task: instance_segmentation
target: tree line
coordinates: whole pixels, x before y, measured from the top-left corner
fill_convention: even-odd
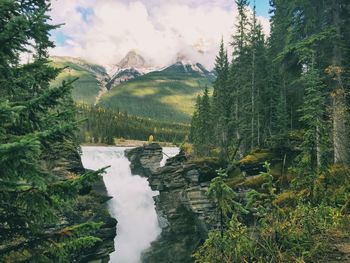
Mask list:
[[[237,25],[230,44],[233,50],[231,62],[223,40],[221,43],[215,66],[217,77],[215,82],[213,95],[209,96],[207,91],[197,99],[196,108],[193,116],[190,138],[199,154],[208,154],[211,149],[219,149],[224,158],[229,158],[231,152],[237,150],[237,157],[242,157],[254,149],[268,147],[290,147],[292,135],[298,135],[302,143],[301,147],[305,157],[310,160],[312,166],[320,168],[331,163],[350,164],[349,107],[349,67],[350,37],[348,7],[346,1],[335,0],[321,1],[271,1],[271,34],[267,39],[262,32],[262,27],[257,20],[255,8],[251,13],[248,9],[249,2],[245,0],[236,1],[238,8]]]
[[[126,112],[115,111],[96,106],[82,105],[78,105],[78,119],[84,120],[80,128],[80,141],[87,143],[102,143],[112,145],[115,143],[115,138],[120,138],[146,141],[152,134],[155,141],[166,142],[180,143],[184,141],[188,135],[189,131],[189,125],[178,123],[170,123],[135,116],[131,115]]]
[[[221,40],[220,51],[216,58],[215,68],[217,75],[212,96],[206,88],[203,95],[198,97],[191,124],[190,139],[194,146],[195,158],[211,156],[226,161],[224,167],[211,182],[208,191],[208,198],[216,204],[218,223],[209,233],[207,238],[194,254],[195,263],[250,262],[328,262],[335,260],[345,260],[349,253],[339,248],[346,244],[345,237],[349,234],[350,202],[350,131],[350,99],[349,95],[350,77],[350,2],[346,0],[271,0],[271,33],[267,38],[263,35],[261,25],[257,22],[255,7],[250,11],[248,0],[235,0],[238,10],[237,25],[230,44],[233,52],[230,60],[225,44]],[[243,164],[247,164],[248,169],[258,168],[253,176],[241,170]],[[273,163],[264,162],[263,169],[259,167],[270,153]]]

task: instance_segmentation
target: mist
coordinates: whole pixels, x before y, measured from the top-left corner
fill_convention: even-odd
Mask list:
[[[155,210],[153,196],[159,194],[150,189],[147,179],[136,175],[132,175],[129,167],[130,163],[124,155],[125,148],[121,147],[82,147],[82,161],[85,168],[95,170],[108,166],[112,166],[107,171],[103,178],[109,196],[113,197],[108,203],[108,208],[112,216],[118,220],[117,231],[117,235],[115,239],[115,245],[116,251],[111,254],[111,263],[139,263],[142,252],[150,247],[152,241],[156,240],[161,232],[158,222],[157,214]],[[161,165],[164,165],[167,156],[173,156],[178,153],[178,149],[174,148],[165,148],[164,150],[167,154],[162,160]]]

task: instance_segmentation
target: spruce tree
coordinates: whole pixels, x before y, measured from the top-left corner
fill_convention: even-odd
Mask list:
[[[11,262],[23,261],[32,262],[65,262],[79,260],[83,251],[94,246],[102,240],[93,235],[102,224],[89,222],[74,226],[67,224],[66,212],[73,205],[75,198],[81,190],[88,188],[91,182],[98,177],[98,173],[75,174],[82,171],[76,138],[76,131],[79,123],[74,119],[75,112],[71,96],[72,82],[65,82],[56,87],[50,87],[50,83],[61,70],[52,68],[49,63],[47,49],[54,46],[49,39],[49,32],[57,27],[48,24],[50,18],[47,14],[50,6],[49,2],[43,0],[21,1],[8,0],[0,2],[0,92],[1,96],[0,103],[0,188],[0,261]],[[23,64],[20,59],[20,55],[34,49],[32,62]]]
[[[228,80],[229,69],[229,65],[227,53],[222,38],[220,45],[219,53],[216,58],[215,67],[215,71],[217,75],[216,79],[214,83],[213,100],[213,106],[212,106],[214,137],[216,138],[215,142],[220,148],[221,152],[226,159],[227,157],[227,152],[229,144],[228,139],[228,125],[230,114],[231,107],[230,102],[230,92]]]
[[[247,0],[237,0],[236,2],[238,9],[238,22],[236,32],[233,36],[233,40],[231,44],[234,50],[233,53],[233,59],[230,70],[230,85],[232,86],[231,101],[232,101],[230,129],[232,131],[231,135],[236,145],[239,145],[239,157],[243,156],[247,150],[247,138],[242,135],[248,132],[247,120],[244,116],[246,113],[248,104],[246,102],[247,98],[250,98],[250,74],[246,70],[249,66],[249,57],[247,51],[247,47],[249,42],[248,31],[249,19],[248,21],[247,11],[249,3]]]

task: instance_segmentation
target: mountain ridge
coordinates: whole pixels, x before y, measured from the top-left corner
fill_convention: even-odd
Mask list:
[[[111,76],[104,67],[79,58],[61,57],[54,57],[55,64],[61,66],[68,66],[69,68],[64,70],[63,75],[59,77],[59,81],[69,77],[81,77],[76,83],[73,92],[75,100],[79,103],[86,103],[92,105],[97,105],[118,111],[125,111],[133,115],[164,121],[172,120],[178,122],[189,123],[197,95],[202,93],[204,86],[210,86],[214,78],[212,73],[199,63],[194,63],[184,60],[178,61],[166,67],[145,73],[146,71],[138,70],[142,66],[150,68],[144,59],[135,52],[129,53],[116,65],[122,66]]]

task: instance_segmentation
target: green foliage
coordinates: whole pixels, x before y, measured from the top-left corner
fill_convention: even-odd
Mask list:
[[[201,86],[211,86],[211,77],[203,76],[198,73],[185,73],[181,70],[168,69],[162,71],[150,73],[129,81],[122,83],[116,87],[111,89],[108,93],[104,95],[98,105],[102,107],[116,111],[127,112],[132,115],[164,122],[168,122],[171,115],[171,121],[182,123],[189,123],[192,114],[194,109],[194,105],[196,97],[201,91]]]
[[[349,115],[349,62],[346,58],[350,55],[349,4],[346,0],[306,1],[271,0],[271,33],[266,43],[254,10],[251,18],[247,13],[248,1],[236,1],[238,9],[237,26],[232,40],[233,56],[226,74],[225,49],[222,41],[216,63],[218,78],[214,85],[211,113],[215,138],[212,142],[211,148],[219,148],[232,168],[237,164],[248,171],[255,172],[258,163],[268,159],[277,167],[281,166],[282,177],[288,169],[288,179],[276,186],[269,164],[265,163],[267,171],[259,175],[237,176],[227,182],[233,189],[247,194],[239,200],[250,213],[239,212],[234,214],[234,224],[242,224],[237,236],[231,236],[227,221],[220,233],[213,231],[195,255],[197,262],[330,262],[334,260],[329,252],[335,250],[330,241],[335,240],[339,232],[350,233],[349,224],[343,223],[349,219],[350,204],[349,197],[349,162],[350,158]],[[199,97],[191,127],[192,135],[198,130],[201,99]],[[234,203],[222,203],[215,203],[231,214],[238,206]],[[214,180],[213,188],[225,189],[221,178]],[[273,150],[273,156],[258,151],[263,147]],[[202,144],[205,136],[191,139]],[[228,90],[228,99],[219,99]],[[195,151],[202,147],[194,143]],[[234,243],[241,239],[242,245]],[[231,113],[227,117],[225,109]]]
[[[197,102],[195,106],[195,111],[192,118],[190,134],[190,139],[193,144],[197,155],[209,155],[209,154],[213,147],[214,139],[213,128],[212,126],[213,124],[211,106],[208,88],[206,87],[204,91],[203,96],[197,96]]]
[[[177,142],[175,143],[183,142],[189,132],[189,126],[185,124],[164,122],[142,118],[130,115],[126,113],[111,111],[113,110],[107,110],[98,106],[79,105],[78,108],[78,117],[82,119],[88,119],[81,125],[80,136],[81,142],[90,143],[97,143],[114,144],[114,138],[118,138],[142,140],[146,140],[152,134],[156,141],[167,142]]]
[[[243,225],[234,217],[229,223],[228,229],[227,229],[222,237],[219,231],[213,231],[209,233],[208,237],[204,243],[193,256],[194,256],[196,263],[208,263],[206,262],[215,263],[244,262],[248,262],[249,258],[254,254],[254,244],[251,238],[247,232],[247,228]]]
[[[246,210],[242,208],[236,209],[242,205],[232,201],[231,196],[236,196],[219,177],[214,181],[210,187],[215,196],[223,197],[221,203],[217,202],[217,205],[230,213],[234,212],[232,218],[222,232],[215,230],[210,232],[205,242],[194,254],[196,262],[291,262],[298,260],[305,262],[313,262],[321,259],[326,256],[330,248],[330,235],[337,229],[347,227],[343,220],[347,217],[341,214],[342,209],[320,203],[315,206],[301,202],[298,198],[294,199],[292,209],[288,209],[288,205],[282,209],[276,206],[277,197],[272,175],[270,173],[269,164],[265,164],[267,172],[260,174],[265,179],[260,191],[252,190],[246,194]],[[252,224],[248,221],[241,223],[248,211],[255,218],[260,219]],[[226,195],[220,194],[224,188]],[[293,196],[300,195],[294,192]]]
[[[104,68],[90,63],[80,59],[76,59],[65,57],[50,57],[51,63],[53,67],[60,68],[64,68],[64,70],[51,82],[51,86],[56,86],[63,81],[67,81],[78,78],[78,80],[74,82],[72,92],[72,96],[75,102],[79,103],[83,103],[91,105],[94,105],[104,79],[109,78]]]
[[[73,253],[84,247],[89,247],[97,240],[94,236],[98,225],[94,225],[89,233],[83,234],[86,225],[72,227],[70,231],[78,233],[67,239],[60,236],[61,229],[72,223],[67,221],[65,215],[82,189],[91,187],[91,183],[97,177],[97,173],[75,174],[81,167],[76,134],[79,123],[75,119],[75,107],[71,97],[72,81],[67,81],[50,85],[62,70],[52,68],[47,57],[47,49],[53,47],[49,32],[58,27],[47,24],[50,18],[47,14],[50,6],[49,1],[35,0],[31,1],[1,1],[0,6],[0,98],[0,241],[0,262],[25,262],[55,262],[55,256],[50,254],[51,247],[55,245],[59,246],[66,242],[70,243],[65,262],[77,260],[81,255]],[[24,64],[19,60],[22,53],[32,53],[33,59]]]
[[[228,217],[230,213],[234,211],[239,210],[238,206],[236,210],[233,204],[235,204],[239,205],[234,201],[234,199],[236,195],[234,191],[225,183],[224,178],[227,177],[223,170],[219,170],[218,172],[218,176],[212,180],[208,190],[208,197],[215,202],[218,208],[223,215],[224,217]]]
[[[265,162],[264,168],[266,169],[266,172],[261,172],[260,175],[262,182],[260,192],[254,190],[250,190],[246,195],[246,209],[250,211],[255,218],[261,218],[265,217],[268,213],[272,212],[273,206],[273,202],[276,197],[276,188],[273,182],[273,176],[271,175],[270,164]]]
[[[197,263],[206,262],[236,262],[244,259],[245,255],[240,252],[250,250],[252,244],[246,234],[246,227],[238,221],[237,216],[241,213],[247,213],[247,212],[240,203],[234,200],[237,196],[235,192],[224,181],[227,176],[224,170],[218,170],[218,176],[212,180],[208,190],[208,198],[213,201],[218,209],[220,220],[220,231],[214,230],[209,233],[208,238],[194,255]]]

